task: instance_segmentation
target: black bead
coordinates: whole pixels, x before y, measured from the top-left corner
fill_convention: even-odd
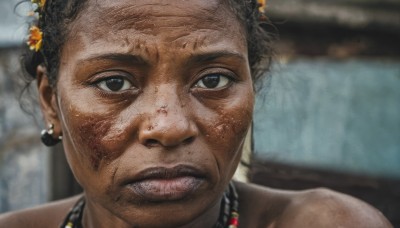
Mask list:
[[[55,138],[50,134],[46,131],[43,131],[41,135],[41,140],[43,144],[49,147],[53,146],[57,144],[61,141],[59,138]]]

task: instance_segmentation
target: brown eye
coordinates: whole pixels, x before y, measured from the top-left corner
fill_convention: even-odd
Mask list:
[[[99,82],[97,85],[99,88],[104,90],[108,92],[117,92],[126,90],[132,87],[132,84],[127,80],[123,78],[119,77],[111,77],[113,78],[108,78]]]
[[[230,81],[231,80],[227,77],[219,74],[212,74],[204,77],[197,82],[195,86],[197,87],[209,89],[213,89],[223,87],[227,85]]]

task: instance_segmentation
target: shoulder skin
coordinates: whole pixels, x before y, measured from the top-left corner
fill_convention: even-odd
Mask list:
[[[393,227],[381,212],[364,202],[353,197],[330,190],[322,188],[304,191],[285,191],[272,189],[250,184],[236,183],[238,189],[240,201],[240,227],[269,228],[322,228],[391,228]]]
[[[0,214],[0,227],[6,227],[10,228],[19,227],[33,227],[50,228],[59,227],[62,222],[69,211],[82,195],[78,195],[80,196],[76,196],[62,200],[42,205],[37,207],[26,209],[19,211]]]
[[[276,190],[255,185],[240,183],[236,182],[239,195],[239,199],[240,227],[269,228],[290,228],[294,227],[301,228],[318,228],[322,227],[327,228],[333,227],[350,228],[355,228],[359,227],[366,228],[389,228],[393,227],[379,211],[367,204],[350,196],[325,189],[317,189],[305,191],[288,191]],[[77,196],[64,200],[58,201],[34,208],[0,215],[0,227],[58,227],[68,212],[81,196]]]

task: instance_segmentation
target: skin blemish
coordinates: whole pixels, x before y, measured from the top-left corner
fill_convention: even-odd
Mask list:
[[[122,45],[123,43],[122,47],[129,47],[130,46],[130,42],[128,37],[125,37],[123,40]]]
[[[191,49],[196,50],[201,47],[205,45],[206,43],[206,41],[207,37],[205,36],[200,37],[202,38],[196,38],[195,42],[193,44],[193,48]]]
[[[167,105],[162,105],[158,110],[157,108],[157,113],[158,113],[161,114],[159,113],[167,115],[168,113],[167,109]]]
[[[167,110],[163,109],[161,109],[161,108],[157,110],[157,113],[168,114]]]
[[[248,130],[251,120],[252,109],[242,110],[245,108],[242,106],[238,106],[236,107],[232,107],[229,112],[221,111],[216,119],[219,121],[209,123],[204,127],[210,129],[205,136],[206,140],[212,140],[218,137],[218,145],[228,144],[232,144],[232,142],[238,143],[238,145],[242,143],[245,136]],[[227,158],[231,157],[236,156],[237,150],[232,150],[227,154]],[[220,110],[227,110],[224,108]],[[215,142],[210,141],[211,144]]]
[[[145,53],[148,55],[150,55],[150,51],[147,45],[146,45],[144,49]]]
[[[102,139],[105,137],[110,128],[112,124],[110,121],[104,120],[100,120],[93,118],[86,118],[81,124],[78,128],[78,136],[79,142],[82,146],[86,148],[86,154],[89,158],[91,166],[94,170],[98,170],[100,163],[104,160],[106,161],[112,159],[113,154],[106,150]]]
[[[140,49],[141,48],[141,44],[139,42],[137,43],[136,43],[135,47],[136,49]]]
[[[183,42],[182,48],[185,49],[187,45],[187,42],[185,42],[184,44]]]
[[[193,45],[193,50],[196,50],[197,49],[198,41],[197,39],[196,39]]]

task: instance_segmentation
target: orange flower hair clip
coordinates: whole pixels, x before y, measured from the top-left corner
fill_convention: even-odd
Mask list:
[[[30,50],[34,51],[33,50],[37,52],[41,49],[42,45],[42,41],[43,35],[42,31],[36,26],[32,26],[29,31],[29,35],[27,43],[30,49]]]
[[[264,0],[257,0],[258,4],[258,8],[260,13],[265,13],[266,3],[268,1]]]
[[[265,12],[267,0],[257,0],[258,8],[260,14],[259,19],[261,21],[266,21],[267,19],[266,15],[265,17]]]
[[[27,45],[29,46],[30,50],[38,52],[41,49],[43,40],[43,33],[39,27],[35,25],[32,25],[29,30],[28,40],[27,41]],[[31,0],[32,4],[36,5],[36,9],[28,15],[33,16],[38,15],[38,18],[35,19],[40,19],[41,13],[42,12],[46,2],[46,0]]]

